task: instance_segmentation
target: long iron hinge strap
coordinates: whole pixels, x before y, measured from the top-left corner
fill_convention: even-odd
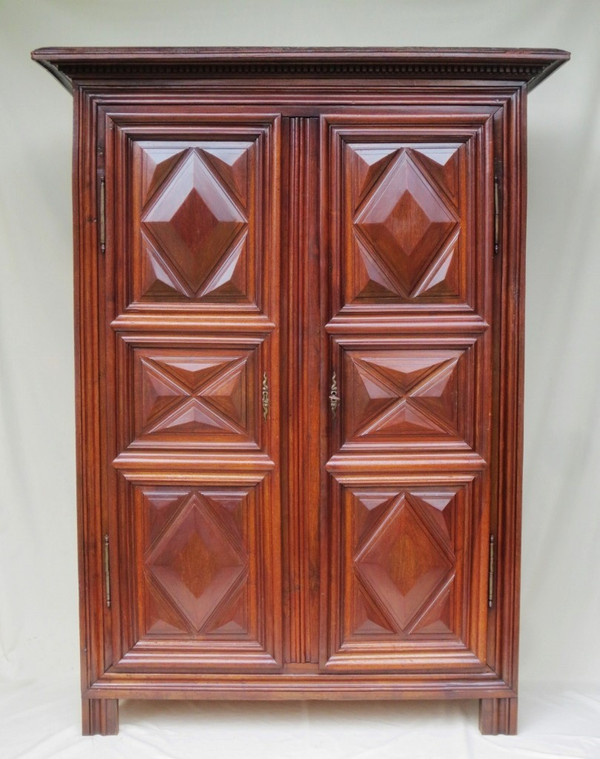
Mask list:
[[[99,192],[99,244],[100,252],[104,255],[106,247],[106,209],[105,186],[105,176],[100,177]]]
[[[488,581],[488,606],[490,609],[493,607],[494,599],[495,573],[495,542],[494,535],[491,535],[489,543],[489,558]]]
[[[111,588],[110,567],[109,538],[108,534],[105,533],[103,543],[104,571],[106,604],[107,608],[111,608]]]
[[[500,251],[500,179],[497,174],[494,178],[494,255],[497,255]]]

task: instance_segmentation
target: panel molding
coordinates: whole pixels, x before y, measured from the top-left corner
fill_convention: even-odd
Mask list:
[[[122,630],[124,649],[112,666],[112,670],[130,672],[167,669],[174,672],[203,671],[215,667],[228,671],[252,671],[281,668],[280,609],[280,584],[271,569],[279,560],[279,545],[268,521],[264,506],[271,493],[270,476],[257,484],[225,483],[213,469],[211,482],[177,482],[171,477],[161,483],[150,476],[146,483],[132,482],[125,492],[130,504],[128,512],[120,516],[119,549],[124,557],[133,549],[135,564],[118,563],[117,601],[134,611]]]
[[[284,293],[282,299],[282,317],[286,338],[281,376],[286,421],[282,431],[282,478],[286,485],[283,501],[283,547],[287,562],[284,572],[284,597],[288,610],[284,620],[286,667],[290,669],[314,665],[318,661],[319,639],[319,540],[319,506],[322,496],[322,431],[325,420],[323,414],[323,368],[321,359],[320,312],[322,294],[326,287],[322,275],[318,236],[318,120],[314,118],[286,118],[284,137],[287,155],[283,163],[282,203],[285,229],[281,248],[288,253],[284,258]]]
[[[489,145],[492,139],[494,109],[484,113],[466,112],[446,106],[442,124],[432,126],[440,113],[424,105],[412,114],[389,112],[383,114],[363,113],[360,109],[321,116],[321,135],[324,142],[323,159],[327,166],[321,189],[328,202],[333,223],[328,232],[337,295],[331,305],[330,321],[340,323],[345,315],[367,319],[427,315],[422,324],[436,320],[440,325],[448,314],[465,318],[474,313],[486,323],[491,315],[485,264],[480,263],[482,251],[492,250],[491,224],[481,222],[488,217],[492,194]],[[482,178],[477,184],[468,179],[474,176]]]
[[[379,669],[400,673],[417,667],[436,672],[451,668],[486,668],[486,618],[481,612],[486,602],[485,569],[489,515],[485,505],[487,475],[446,477],[438,472],[436,485],[427,477],[406,481],[397,474],[397,485],[384,484],[377,478],[367,482],[334,486],[329,526],[332,542],[329,564],[333,568],[330,576],[328,646],[321,664],[324,671],[366,672]],[[405,563],[394,563],[392,557],[401,555]],[[404,529],[396,531],[401,519]]]
[[[260,438],[259,415],[259,360],[268,365],[268,355],[257,356],[261,346],[246,346],[238,350],[222,347],[220,342],[196,347],[174,348],[157,345],[140,348],[132,347],[127,356],[133,376],[132,385],[132,397],[134,401],[135,433],[128,447],[175,447],[179,449],[208,447],[212,449],[231,447],[259,448]],[[268,349],[264,344],[262,354]]]
[[[261,315],[267,319],[277,311],[272,284],[278,278],[279,208],[274,188],[278,185],[281,119],[278,113],[243,114],[221,110],[217,115],[201,111],[185,125],[181,124],[176,107],[113,112],[102,108],[107,135],[107,163],[113,170],[107,178],[107,208],[117,211],[107,218],[107,258],[121,269],[130,265],[123,252],[128,251],[133,265],[132,277],[117,279],[114,320],[133,314],[171,313],[180,316],[222,314],[230,319],[233,314]]]
[[[111,669],[100,677],[84,694],[89,699],[113,698],[128,698],[147,699],[156,698],[153,689],[163,697],[176,699],[243,700],[251,699],[270,700],[329,700],[338,698],[363,701],[376,700],[407,700],[440,699],[440,685],[444,692],[444,699],[498,699],[515,697],[515,692],[488,667],[481,671],[441,672],[434,673],[412,672],[392,675],[384,672],[362,675],[328,672],[326,676],[299,672],[255,675],[251,679],[246,675],[205,673],[199,681],[198,676],[182,673],[160,678],[142,673],[121,673]]]

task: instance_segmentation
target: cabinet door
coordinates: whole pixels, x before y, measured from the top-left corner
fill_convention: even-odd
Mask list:
[[[279,328],[275,296],[278,290],[278,210],[275,192],[279,160],[279,116],[267,113],[248,116],[181,105],[174,114],[166,107],[144,106],[143,111],[130,108],[106,117],[106,197],[107,211],[105,315],[106,423],[109,458],[106,481],[112,576],[112,656],[114,672],[262,671],[279,668],[281,656],[278,441],[278,358]]]
[[[321,664],[326,671],[384,671],[388,673],[483,672],[486,659],[488,543],[491,502],[492,334],[491,265],[493,249],[492,110],[446,109],[444,114],[425,107],[377,114],[332,115],[322,118],[325,171],[323,192],[332,226],[323,225],[331,255],[332,286],[326,332],[339,407],[331,415],[328,502],[324,508],[325,542],[323,576],[327,576],[328,598],[324,609]]]

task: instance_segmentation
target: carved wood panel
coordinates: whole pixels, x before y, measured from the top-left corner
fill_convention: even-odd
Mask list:
[[[472,447],[476,431],[474,427],[478,414],[478,401],[475,395],[475,371],[482,355],[475,340],[449,342],[447,337],[419,344],[418,340],[384,339],[373,337],[365,347],[357,343],[336,342],[342,349],[342,366],[341,390],[345,402],[341,404],[342,449],[350,450],[358,447],[396,449],[448,448],[463,449]]]
[[[433,480],[394,485],[378,485],[374,476],[370,485],[338,485],[329,527],[336,538],[332,544],[331,565],[334,569],[331,582],[329,655],[324,664],[326,669],[354,670],[373,669],[410,670],[416,666],[431,669],[481,668],[485,660],[484,619],[475,611],[484,604],[487,521],[484,483],[478,478],[436,475]]]
[[[256,142],[210,140],[193,143],[136,143],[134,155],[135,208],[139,217],[139,228],[134,230],[134,300],[144,302],[184,302],[255,305],[256,299],[257,235],[257,210],[256,155]]]
[[[164,348],[133,348],[133,396],[135,424],[135,436],[131,446],[205,447],[214,448],[233,447],[257,447],[259,438],[259,413],[260,397],[257,354],[259,347],[250,347],[239,350],[227,349],[216,344],[208,347]]]
[[[224,492],[196,489],[158,488],[142,490],[144,534],[142,566],[146,605],[142,629],[143,636],[183,634],[194,637],[221,634],[248,635],[248,603],[249,559],[251,554],[256,562],[256,548],[253,552],[248,545],[247,525],[248,491],[230,488]]]
[[[339,314],[476,312],[484,316],[480,288],[484,274],[477,252],[485,245],[486,227],[490,222],[485,208],[487,188],[473,184],[473,177],[485,171],[485,142],[491,128],[489,114],[456,114],[435,128],[436,113],[425,119],[407,109],[395,115],[365,116],[359,113],[323,117],[322,132],[328,143],[330,170],[328,192],[332,216],[339,221],[328,228],[335,274],[339,287],[332,304],[332,315]]]
[[[107,228],[107,253],[117,258],[116,266],[128,268],[128,282],[119,284],[117,314],[161,310],[188,313],[238,313],[255,314],[268,312],[273,277],[277,276],[275,257],[267,253],[277,248],[278,205],[274,194],[278,165],[273,159],[279,148],[279,115],[268,113],[256,116],[208,112],[190,108],[186,119],[176,118],[167,111],[152,113],[126,109],[108,123],[116,142],[107,147],[120,155],[113,167],[116,176],[107,183],[107,200],[126,210],[126,219],[117,213],[115,226]]]
[[[217,665],[228,669],[277,667],[278,615],[277,584],[269,570],[275,559],[264,503],[265,494],[261,485],[212,485],[180,486],[157,484],[134,487],[133,500],[134,508],[129,522],[135,558],[133,582],[134,594],[133,644],[116,666],[122,670],[137,669],[168,661],[170,667],[196,670]]]
[[[355,299],[366,300],[388,297],[405,300],[423,297],[447,299],[459,298],[461,287],[457,250],[459,245],[460,223],[457,203],[459,147],[405,147],[368,145],[364,147],[347,146],[351,177],[348,188],[353,208],[352,229]]]
[[[489,480],[491,395],[481,390],[492,385],[491,319],[491,183],[485,168],[489,163],[490,114],[457,113],[436,124],[437,115],[403,109],[395,113],[330,115],[322,118],[322,136],[327,140],[328,174],[324,186],[329,205],[322,227],[331,247],[332,289],[326,325],[340,406],[331,422],[328,469],[331,478],[326,515],[329,551],[322,567],[329,577],[329,595],[321,661],[324,671],[478,670],[485,666],[486,613],[484,588],[491,500]]]
[[[170,669],[193,672],[217,668],[241,672],[280,668],[282,647],[279,456],[278,450],[279,400],[278,375],[279,317],[275,305],[280,282],[278,212],[274,199],[279,160],[278,116],[211,113],[193,107],[184,119],[168,109],[132,107],[109,119],[111,162],[107,182],[107,271],[116,297],[107,303],[106,323],[108,438],[114,464],[107,482],[111,512],[109,529],[116,561],[114,604],[120,615],[120,628],[114,631],[115,671],[155,672]]]

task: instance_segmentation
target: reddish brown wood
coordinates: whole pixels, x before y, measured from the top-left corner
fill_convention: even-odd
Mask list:
[[[500,734],[513,735],[517,734],[517,697],[513,698],[482,699],[480,703],[479,724],[481,732],[486,735],[496,735]]]
[[[534,85],[569,57],[563,51],[272,49],[48,49],[32,54],[74,91],[76,123],[74,176],[79,508],[83,721],[85,734],[117,732],[119,698],[356,699],[479,698],[482,732],[513,732],[516,727],[522,393],[525,142],[525,87]],[[491,534],[495,548],[492,603],[488,600]]]
[[[319,654],[319,606],[320,596],[319,569],[319,526],[322,483],[318,473],[321,469],[326,419],[320,374],[322,370],[321,345],[317,338],[320,331],[320,294],[324,284],[319,267],[321,261],[318,239],[318,123],[316,118],[291,118],[286,120],[281,196],[283,214],[282,261],[282,323],[287,339],[281,378],[285,394],[282,398],[282,408],[286,410],[286,426],[282,432],[282,480],[284,484],[283,533],[282,538],[286,560],[284,599],[288,610],[284,617],[286,640],[285,667],[287,671],[316,671]]]
[[[118,716],[119,704],[118,699],[84,699],[82,701],[82,735],[114,735],[118,734]]]

